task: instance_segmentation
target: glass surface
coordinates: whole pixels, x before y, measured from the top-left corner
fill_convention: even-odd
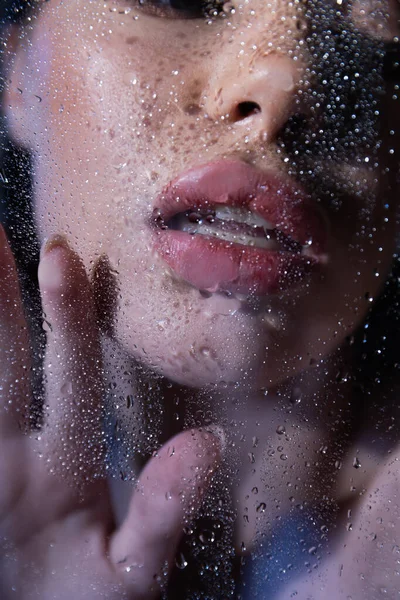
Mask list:
[[[238,599],[247,600],[322,599],[371,600],[398,596],[400,549],[398,390],[398,262],[400,7],[398,0],[45,0],[2,3],[1,189],[0,278],[0,596],[2,600]]]

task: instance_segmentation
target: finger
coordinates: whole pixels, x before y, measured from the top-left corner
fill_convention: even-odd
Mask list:
[[[24,431],[27,427],[30,401],[31,397],[30,378],[30,355],[28,330],[23,310],[18,278],[14,259],[3,228],[0,224],[0,363],[1,367],[0,378],[0,438],[14,434],[18,431]]]
[[[215,435],[204,431],[194,430],[181,433],[170,441],[150,460],[140,477],[133,495],[126,520],[113,537],[110,548],[111,558],[134,597],[147,599],[158,596],[173,563],[176,550],[186,520],[193,518],[198,510],[205,492],[209,486],[212,475],[221,461],[221,439]]]
[[[83,265],[78,256],[71,250],[63,237],[55,236],[46,243],[42,251],[38,274],[44,312],[49,326],[45,364],[46,405],[45,424],[40,442],[42,452],[55,470],[60,467],[74,475],[74,484],[78,478],[90,481],[99,476],[103,465],[102,442],[102,408],[101,357],[99,337],[90,285]]]

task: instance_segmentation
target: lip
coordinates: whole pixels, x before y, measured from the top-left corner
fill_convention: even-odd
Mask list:
[[[327,235],[326,224],[320,212],[301,188],[289,180],[280,178],[274,173],[259,170],[239,160],[220,160],[190,169],[169,183],[155,200],[153,216],[154,248],[176,275],[198,289],[212,292],[221,291],[245,294],[266,295],[281,292],[318,270],[326,260],[325,250]],[[273,224],[275,228],[307,248],[306,253],[298,254],[288,251],[264,249],[225,241],[211,237],[158,227],[156,221],[165,222],[175,215],[192,208],[205,209],[219,205],[245,208]]]

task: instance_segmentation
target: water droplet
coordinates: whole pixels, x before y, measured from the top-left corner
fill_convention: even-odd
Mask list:
[[[42,329],[46,332],[52,332],[52,327],[49,321],[48,321],[44,318],[43,317],[42,325]]]
[[[206,543],[213,543],[215,540],[215,535],[213,531],[209,530],[203,530],[199,535],[199,539],[201,543],[205,544]]]
[[[210,349],[207,347],[202,347],[200,350],[200,352],[203,356],[208,357],[210,356]]]
[[[285,427],[283,425],[279,425],[276,429],[276,433],[280,435],[285,434],[286,432]]]
[[[290,402],[293,404],[298,404],[301,402],[302,396],[302,392],[300,388],[296,387],[291,390]]]
[[[251,464],[254,464],[255,462],[255,458],[254,453],[250,452],[249,451],[248,456],[249,460]]]
[[[262,502],[256,507],[256,511],[257,513],[261,513],[265,512],[266,508],[266,504],[263,502]]]
[[[73,388],[72,381],[67,381],[62,384],[60,391],[62,395],[71,395],[73,391]]]
[[[193,529],[189,526],[185,526],[183,529],[184,534],[187,535],[192,535],[193,533]]]
[[[179,553],[179,554],[176,559],[175,563],[178,569],[182,570],[185,569],[188,565],[188,563],[183,554],[184,553]]]

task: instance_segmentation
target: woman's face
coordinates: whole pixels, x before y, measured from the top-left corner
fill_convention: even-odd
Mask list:
[[[217,1],[185,0],[53,0],[42,5],[19,51],[9,91],[10,121],[16,136],[33,152],[35,208],[41,237],[63,232],[80,254],[96,282],[96,295],[109,291],[103,304],[113,319],[113,334],[132,355],[173,380],[195,386],[249,381],[255,387],[269,386],[307,366],[336,348],[361,320],[386,275],[393,250],[394,224],[393,202],[396,149],[386,121],[393,123],[390,103],[380,91],[380,41],[395,34],[395,2],[358,0],[351,9],[344,3],[277,0]]]

